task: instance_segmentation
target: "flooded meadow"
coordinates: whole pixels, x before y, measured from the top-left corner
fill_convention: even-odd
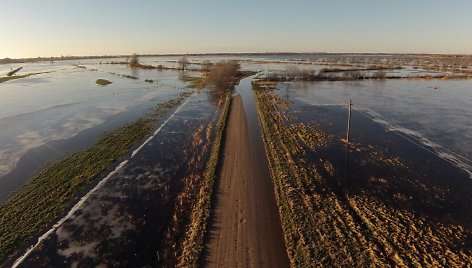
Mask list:
[[[182,265],[182,255],[198,262],[192,251],[196,245],[201,252],[212,200],[213,178],[219,169],[220,144],[232,96],[241,95],[243,109],[247,119],[249,144],[259,157],[266,155],[291,266],[302,266],[314,262],[334,266],[361,264],[366,266],[399,265],[433,265],[452,266],[469,262],[472,245],[472,208],[468,202],[472,194],[472,87],[470,58],[426,57],[412,55],[298,54],[187,55],[188,63],[185,71],[180,69],[182,55],[140,57],[140,68],[129,68],[129,57],[58,61],[0,65],[0,77],[22,66],[17,75],[29,75],[0,82],[0,212],[3,219],[0,240],[0,262],[21,267],[42,266],[165,266]],[[231,80],[229,89],[221,92],[202,82],[209,75],[203,70],[204,62],[216,63],[220,61],[237,62],[245,74]],[[353,101],[348,145],[346,139],[349,101]],[[20,218],[29,210],[42,221]],[[49,209],[23,207],[33,200]]]
[[[413,265],[454,266],[470,262],[472,219],[471,208],[468,199],[472,194],[470,150],[471,129],[470,118],[470,81],[428,81],[389,80],[353,82],[288,82],[273,84],[261,82],[255,84],[254,89],[263,126],[266,146],[274,180],[284,229],[292,263],[295,266],[316,262],[330,266],[362,264],[378,266],[389,265],[409,266]],[[304,237],[305,242],[295,248],[298,237]],[[347,103],[350,99],[353,104],[350,118]],[[346,143],[349,117],[349,144]],[[306,226],[320,226],[314,230]]]

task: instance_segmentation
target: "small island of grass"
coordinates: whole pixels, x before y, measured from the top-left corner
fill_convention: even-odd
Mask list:
[[[20,75],[15,75],[0,77],[0,83],[6,82],[12,80],[24,78],[40,74],[44,74],[49,73],[51,72],[38,72],[36,73],[31,73]]]
[[[111,82],[111,81],[104,79],[97,79],[96,82],[97,85],[105,86],[110,84],[114,82]]]

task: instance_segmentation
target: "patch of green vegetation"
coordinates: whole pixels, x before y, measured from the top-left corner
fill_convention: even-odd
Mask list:
[[[198,89],[202,88],[205,84],[206,77],[200,76],[183,76],[179,79],[190,84],[187,86],[190,88],[196,89]]]
[[[28,73],[28,74],[12,76],[0,77],[0,83],[6,82],[12,80],[24,78],[31,76],[41,74],[48,73],[50,72],[40,72],[38,73]]]
[[[152,114],[133,123],[103,135],[96,144],[86,150],[75,153],[69,157],[48,166],[38,175],[30,179],[28,183],[18,192],[14,194],[4,203],[0,205],[0,264],[5,262],[15,254],[17,250],[25,246],[36,236],[50,227],[51,223],[61,217],[83,192],[90,188],[97,179],[103,176],[108,167],[124,156],[132,146],[136,144],[148,135],[153,129],[158,119],[166,114],[182,102],[191,93],[183,92],[177,99],[173,99],[167,102],[160,104]]]
[[[87,186],[111,164],[126,153],[129,148],[149,133],[153,126],[153,121],[149,119],[141,119],[136,122],[104,136],[90,149],[77,153],[66,159],[49,166],[42,172],[31,180],[22,190],[0,206],[0,256],[0,262],[3,261],[19,247],[43,230],[67,208],[69,204],[80,191],[85,190]]]
[[[196,89],[200,89],[207,85],[210,85],[218,89],[223,90],[235,84],[240,80],[246,77],[256,74],[256,72],[248,71],[239,71],[240,66],[236,63],[232,62],[219,62],[213,66],[211,70],[204,75],[195,77],[191,76],[184,75],[180,77],[181,80],[189,83],[188,87]]]
[[[105,79],[97,79],[96,82],[96,84],[103,86],[110,85],[108,84],[114,83],[110,81]]]
[[[23,69],[23,67],[19,67],[7,73],[7,76],[12,76],[18,72],[22,69]]]

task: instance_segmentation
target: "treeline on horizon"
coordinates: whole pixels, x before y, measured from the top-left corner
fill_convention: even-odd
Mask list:
[[[238,53],[235,52],[231,53],[189,53],[149,54],[143,54],[138,56],[143,57],[170,56],[181,56],[185,55],[190,56],[245,56],[270,55],[328,55],[351,56],[372,56],[379,55],[386,56],[390,55],[415,56],[423,56],[427,57],[432,56],[436,56],[456,58],[468,57],[472,57],[472,55],[462,54],[443,54],[399,53],[340,53],[318,52],[244,52]],[[0,60],[0,64],[23,63],[45,62],[49,61],[50,62],[68,60],[82,60],[93,59],[116,58],[129,58],[133,55],[98,55],[94,56],[68,56],[46,57],[15,58],[6,57]]]

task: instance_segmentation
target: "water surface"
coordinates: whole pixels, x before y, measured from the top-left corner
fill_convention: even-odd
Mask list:
[[[388,129],[398,131],[407,135],[414,141],[433,148],[437,153],[454,157],[472,167],[472,146],[470,146],[472,139],[472,81],[466,80],[388,80],[384,81],[329,82],[293,83],[279,83],[278,88],[279,95],[286,99],[294,99],[315,105],[346,105],[352,99],[354,109],[362,110],[372,116],[376,121],[385,125]]]

